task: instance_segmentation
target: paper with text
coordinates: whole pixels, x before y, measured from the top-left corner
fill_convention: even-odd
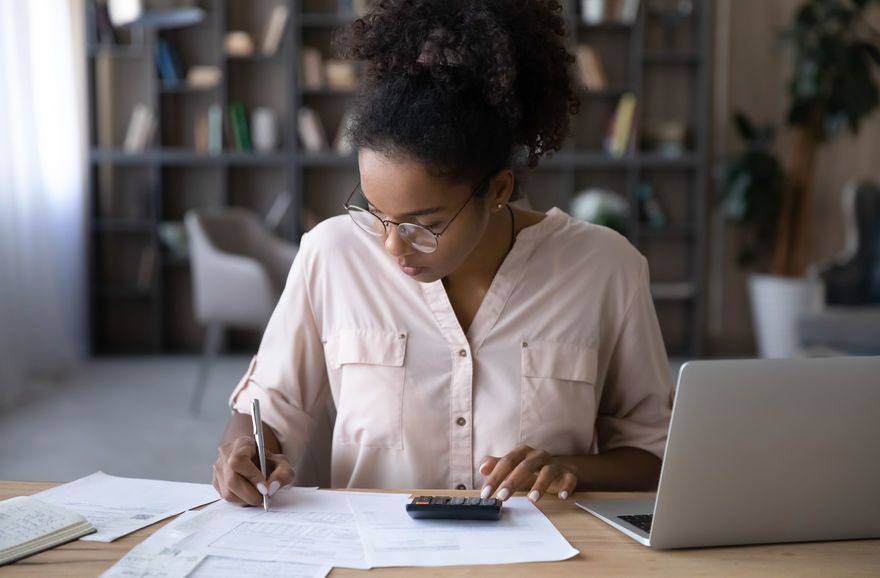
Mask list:
[[[380,495],[347,493],[347,496],[362,536],[368,559],[374,567],[401,566],[434,566],[499,564],[565,560],[578,554],[544,514],[525,497],[512,497],[504,503],[501,520],[495,521],[433,520],[414,520],[404,511],[409,496],[397,494]]]
[[[134,531],[184,511],[220,499],[212,485],[116,477],[98,472],[81,479],[35,494],[37,498],[72,510],[86,517],[97,529],[97,533],[86,536],[82,540],[109,542]]]
[[[213,504],[186,524],[197,531],[176,545],[182,550],[197,551],[210,556],[263,561],[293,562],[364,569],[369,568],[357,526],[345,496],[323,491],[280,491],[273,496],[269,512],[256,508],[245,508],[224,502]]]

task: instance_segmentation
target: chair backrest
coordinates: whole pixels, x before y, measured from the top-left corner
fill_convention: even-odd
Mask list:
[[[271,314],[284,283],[284,279],[295,254],[295,246],[276,239],[263,230],[256,216],[244,209],[230,208],[214,210],[192,210],[187,212],[185,219],[189,242],[193,276],[193,298],[197,318],[204,323],[216,322],[233,327],[262,329]]]
[[[880,184],[869,182],[851,183],[845,190],[843,198],[844,216],[847,221],[847,247],[841,261],[822,272],[826,287],[826,300],[829,305],[841,305],[880,304]]]

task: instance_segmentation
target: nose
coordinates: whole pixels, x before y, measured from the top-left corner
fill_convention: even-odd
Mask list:
[[[414,253],[415,249],[401,237],[396,226],[394,225],[387,226],[384,243],[385,249],[388,254],[395,258]]]

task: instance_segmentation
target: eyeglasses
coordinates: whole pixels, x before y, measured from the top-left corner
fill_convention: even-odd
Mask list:
[[[359,182],[344,203],[344,207],[355,224],[361,229],[370,235],[378,237],[386,235],[389,225],[396,225],[399,236],[414,249],[423,253],[432,253],[437,250],[440,238],[480,189],[475,189],[455,215],[448,221],[441,231],[435,232],[423,226],[412,223],[400,223],[381,218],[371,211],[354,205],[349,204],[352,198],[360,188]]]

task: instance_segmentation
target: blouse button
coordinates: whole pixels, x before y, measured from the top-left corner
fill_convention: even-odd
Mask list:
[[[462,357],[466,357],[467,355],[467,351],[464,349],[463,349],[459,351],[459,355]]]
[[[465,490],[468,488],[463,484],[459,484],[457,487],[458,490]]]
[[[456,420],[456,424],[459,426],[463,426],[466,425],[467,421],[464,417],[458,417]]]

